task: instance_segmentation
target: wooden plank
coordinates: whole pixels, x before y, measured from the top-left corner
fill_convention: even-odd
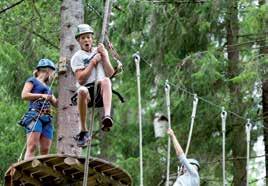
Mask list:
[[[78,159],[70,157],[68,157],[64,159],[64,163],[75,169],[81,171],[79,172],[84,172],[84,166]]]
[[[42,183],[39,181],[25,174],[26,173],[16,171],[13,177],[13,180],[20,180],[20,182],[22,182],[26,184],[28,183],[36,186],[42,186]]]
[[[52,168],[44,164],[40,161],[36,159],[32,161],[32,167],[35,168],[39,168],[39,171],[40,169],[42,173],[44,173],[46,174],[42,176],[42,178],[50,176],[52,176],[56,178],[61,180],[65,180],[65,176],[58,172],[57,172]]]
[[[105,174],[102,174],[98,172],[98,174],[97,172],[95,176],[98,184],[99,185],[108,185],[115,186],[119,186],[123,185],[118,181],[111,178],[113,177],[106,176]]]
[[[18,185],[22,184],[41,185],[45,184],[58,186],[66,184],[81,185],[83,178],[84,169],[85,157],[81,157],[66,155],[58,154],[56,155],[47,155],[39,156],[13,164],[7,171],[5,175],[6,185],[9,185],[9,182]],[[90,157],[89,161],[89,165],[88,185],[93,186],[105,186],[109,185],[114,186],[125,185],[132,185],[132,180],[128,173],[123,170],[119,167],[108,161],[92,157]],[[13,175],[11,174],[14,169],[18,170]]]
[[[102,173],[104,173],[108,172],[109,174],[110,171],[118,169],[117,167],[111,167],[111,168],[103,170]]]

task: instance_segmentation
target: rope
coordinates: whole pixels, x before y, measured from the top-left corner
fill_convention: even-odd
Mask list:
[[[184,88],[181,87],[181,85],[176,85],[172,83],[169,84],[174,87],[176,90],[177,92],[178,90],[178,89],[184,92],[189,95],[193,96],[196,94],[194,93],[193,93]],[[222,106],[215,103],[202,97],[198,96],[197,96],[199,100],[201,100],[206,103],[213,106],[218,108],[221,109],[222,107]],[[226,113],[227,112],[238,118],[242,120],[247,121],[247,118],[244,117],[234,112],[229,110],[228,112],[226,109]],[[254,126],[257,125],[262,128],[267,129],[268,129],[268,128],[262,125],[260,125],[254,121]]]
[[[227,186],[227,183],[225,171],[225,141],[226,127],[226,123],[227,113],[224,108],[223,106],[222,109],[221,115],[222,123],[222,168],[223,182],[223,186]]]
[[[137,85],[138,97],[138,106],[139,128],[139,140],[140,158],[140,186],[143,186],[143,157],[142,140],[142,122],[141,99],[140,79],[140,57],[138,52],[133,55],[133,56],[136,66]]]
[[[192,134],[194,123],[195,118],[196,114],[196,111],[198,102],[198,98],[196,94],[194,94],[193,107],[192,111],[191,120],[190,130],[187,143],[186,149],[185,156],[187,156],[190,145]]]
[[[246,173],[246,186],[250,185],[249,184],[249,168],[250,152],[250,135],[252,124],[251,126],[250,119],[248,119],[245,127],[246,128],[246,132],[247,148],[247,158]]]
[[[86,159],[84,167],[85,172],[84,170],[83,185],[83,186],[87,186],[88,174],[89,168],[88,164],[89,166],[89,159],[91,151],[92,140],[92,136],[94,124],[95,105],[96,94],[97,88],[97,82],[95,82],[94,87],[93,99],[93,103],[91,117],[89,129],[90,139],[87,146],[86,157]],[[97,77],[97,71],[96,73],[96,79]]]
[[[46,98],[43,103],[39,113],[38,114],[38,115],[34,124],[30,132],[30,135],[26,141],[22,150],[22,152],[21,152],[19,157],[17,161],[18,161],[18,162],[22,160],[22,157],[26,148],[28,139],[31,138],[33,131],[33,130],[35,127],[41,115],[42,110],[44,109],[44,105],[46,104],[47,100],[47,98]],[[50,85],[48,91],[49,93],[51,90],[51,88],[53,84],[55,79],[56,79],[56,78],[55,74]]]
[[[165,86],[166,102],[167,109],[168,121],[168,128],[171,128],[171,124],[170,107],[170,86],[168,80],[166,80],[165,82]],[[169,135],[168,139],[168,143],[167,160],[167,165],[166,182],[166,186],[169,186],[169,182],[170,166],[170,156],[171,142],[171,138]]]
[[[84,169],[83,186],[87,186],[88,178],[89,166],[89,159],[91,151],[91,146],[92,136],[94,124],[95,105],[95,101],[97,93],[98,81],[97,83],[98,71],[97,65],[96,70],[94,87],[93,102],[91,117],[90,125],[89,129],[90,135],[90,139],[87,146],[86,160],[85,162]],[[110,8],[111,5],[110,0],[106,0],[105,5],[104,15],[102,27],[102,30],[100,38],[100,43],[104,43],[107,30],[108,26],[108,20],[111,9]],[[99,63],[98,65],[100,65]]]
[[[83,182],[83,186],[87,186],[88,175],[89,167],[88,168],[89,163],[89,159],[91,151],[92,139],[93,130],[94,124],[95,106],[95,101],[97,93],[97,82],[98,72],[96,67],[95,81],[94,85],[93,98],[93,102],[91,116],[89,129],[89,133],[90,137],[89,138],[90,140],[88,141],[86,155],[86,159],[84,167],[84,173]]]
[[[120,62],[120,57],[116,50],[114,48],[112,42],[110,42],[109,35],[108,37],[107,32],[104,31],[101,33],[106,34],[102,37],[107,43],[107,45],[110,52],[112,56],[112,58],[116,61],[117,65],[117,66],[114,73],[110,78],[111,79],[123,71],[123,66],[121,60]],[[101,15],[100,14],[93,6],[89,5],[90,9],[94,11],[99,18],[101,18]],[[111,10],[112,6],[112,2],[111,2],[108,9],[109,9],[109,13]],[[119,38],[123,39],[122,37]],[[107,17],[106,17],[107,19],[109,18]]]

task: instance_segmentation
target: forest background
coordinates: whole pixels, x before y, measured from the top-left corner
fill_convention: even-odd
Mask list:
[[[132,58],[133,53],[139,51],[141,58],[141,75],[143,134],[144,186],[157,185],[165,180],[166,163],[167,137],[158,139],[154,137],[153,121],[157,112],[166,114],[164,83],[167,78],[171,86],[171,120],[172,126],[181,144],[185,148],[189,131],[192,110],[193,92],[199,96],[199,101],[189,156],[198,159],[201,164],[201,185],[222,185],[221,152],[222,139],[221,134],[221,110],[223,106],[228,111],[226,138],[227,179],[228,185],[240,185],[245,182],[246,168],[246,142],[245,125],[249,117],[253,125],[251,136],[250,185],[267,185],[265,162],[264,144],[268,144],[266,139],[268,135],[265,111],[268,96],[267,85],[268,43],[267,39],[268,29],[268,3],[264,0],[210,0],[176,1],[114,0],[109,25],[109,39],[119,54],[124,66],[124,72],[113,80],[113,86],[122,93],[126,100],[122,105],[115,96],[113,102],[115,124],[111,132],[106,135],[104,139],[97,138],[93,143],[93,156],[101,157],[111,161],[127,170],[133,178],[134,185],[139,185],[139,132],[137,115],[138,111],[135,65]],[[25,143],[25,134],[22,128],[16,124],[27,109],[27,103],[21,100],[20,94],[25,80],[30,76],[40,58],[49,58],[56,62],[59,61],[60,25],[60,10],[62,1],[44,0],[40,1],[32,0],[1,0],[0,5],[0,155],[0,184],[3,184],[4,173],[11,164],[17,161]],[[95,43],[97,43],[102,25],[104,8],[104,1],[84,0],[84,20],[95,29]],[[171,150],[171,173],[175,175],[177,168],[177,161],[174,150]],[[50,153],[56,153],[57,136],[55,131],[53,147]],[[55,95],[60,84],[56,82],[53,86]],[[117,64],[112,60],[113,66]]]

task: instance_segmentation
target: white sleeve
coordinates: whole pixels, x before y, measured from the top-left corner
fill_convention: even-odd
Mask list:
[[[186,157],[185,154],[181,154],[183,155],[178,156],[178,158],[182,165],[186,166],[185,167],[191,175],[196,175],[194,176],[198,175],[198,172],[195,170]]]
[[[85,67],[85,65],[83,61],[80,56],[81,55],[77,55],[77,53],[73,55],[71,59],[71,66],[72,70],[74,73],[79,69],[84,69]]]

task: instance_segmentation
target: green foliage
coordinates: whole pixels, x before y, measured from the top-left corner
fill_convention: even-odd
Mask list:
[[[267,16],[267,6],[258,7],[249,0],[239,0],[239,22],[240,32],[239,43],[247,43],[234,46],[240,50],[239,72],[229,79],[229,71],[228,67],[230,63],[227,59],[226,44],[227,39],[225,26],[227,22],[228,5],[224,0],[217,1],[209,0],[204,3],[160,4],[149,1],[117,0],[113,6],[109,36],[111,42],[119,54],[124,65],[124,73],[113,80],[113,87],[122,93],[126,101],[123,105],[114,96],[113,101],[115,126],[105,137],[104,142],[107,148],[102,149],[101,139],[94,141],[95,146],[92,154],[97,155],[104,154],[111,160],[128,171],[132,177],[135,185],[139,185],[139,139],[136,73],[135,65],[132,59],[132,53],[139,51],[141,55],[141,79],[143,118],[143,145],[144,185],[158,185],[166,173],[166,162],[167,138],[159,139],[154,138],[153,127],[153,120],[156,112],[166,113],[164,83],[167,78],[171,83],[171,100],[172,126],[183,148],[186,146],[191,118],[193,97],[188,92],[195,93],[203,99],[199,99],[192,140],[189,156],[197,158],[201,161],[201,185],[221,185],[221,175],[221,121],[220,114],[222,105],[227,111],[231,110],[244,117],[258,118],[261,98],[252,92],[257,91],[255,86],[266,74],[268,61],[266,57],[260,58],[258,49],[253,49],[259,39],[263,39],[263,23]],[[0,149],[2,153],[0,164],[2,177],[10,164],[16,161],[23,146],[25,137],[21,129],[15,124],[27,107],[25,103],[20,100],[20,93],[25,79],[30,75],[38,60],[44,56],[56,61],[59,56],[58,52],[60,25],[60,1],[46,1],[27,1],[1,15],[0,24],[0,39],[2,44],[0,48],[0,125],[1,137]],[[103,1],[85,1],[85,22],[93,26],[96,32],[95,39],[97,43],[102,24]],[[240,125],[244,125],[244,121],[228,115],[227,126],[226,146],[227,158],[232,157],[232,150],[237,144],[232,141],[235,128],[232,124],[235,122]],[[172,149],[171,160],[171,173],[175,173],[177,169],[177,162],[175,153]],[[231,184],[233,177],[233,162],[229,161],[227,165],[227,177]],[[234,96],[229,88],[230,83],[241,91],[241,97]],[[258,126],[252,135],[252,145],[261,132]],[[9,5],[11,1],[0,1],[0,7]],[[48,41],[43,40],[39,35],[43,36]],[[213,104],[203,101],[210,100]]]
[[[22,55],[15,47],[16,46],[9,44],[11,43],[4,42],[0,47],[0,71],[1,75],[0,82],[1,86],[2,92],[1,90],[0,97],[10,97],[8,98],[15,97],[19,97],[20,95],[22,85],[25,83],[20,79],[25,77],[25,75],[30,72],[29,71],[25,65],[24,57]],[[10,83],[13,82],[15,83]]]
[[[9,166],[17,161],[23,148],[25,141],[24,131],[22,127],[21,127],[17,124],[18,120],[22,117],[22,114],[25,110],[26,106],[25,104],[21,104],[21,102],[17,102],[10,100],[4,100],[6,101],[1,100],[0,103],[0,139],[1,141],[0,146],[0,150],[1,152],[0,157],[3,161],[0,161],[0,175],[1,179],[0,180],[0,184],[3,184],[3,180],[4,174]]]

